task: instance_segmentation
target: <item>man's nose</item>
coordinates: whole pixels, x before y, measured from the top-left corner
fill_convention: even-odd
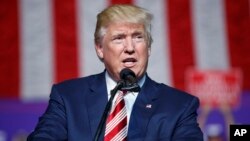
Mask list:
[[[125,51],[128,53],[133,53],[135,48],[135,45],[132,39],[133,38],[127,38],[126,40],[125,47]]]

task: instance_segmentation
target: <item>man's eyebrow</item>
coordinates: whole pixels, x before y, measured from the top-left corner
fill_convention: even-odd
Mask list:
[[[133,35],[143,35],[143,31],[136,31],[131,34]]]
[[[125,33],[123,32],[115,32],[110,36],[114,36],[125,35]]]
[[[111,36],[112,38],[121,37],[125,37],[127,35],[124,33],[118,33],[114,34]]]

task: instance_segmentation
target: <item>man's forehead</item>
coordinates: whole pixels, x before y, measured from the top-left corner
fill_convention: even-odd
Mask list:
[[[134,30],[115,30],[111,32],[111,35],[115,35],[124,34],[143,34],[144,32],[144,30],[137,29],[139,30],[136,29]]]
[[[110,26],[108,31],[112,34],[120,34],[135,33],[143,33],[145,32],[144,27],[142,24],[115,24],[117,25],[112,25]]]

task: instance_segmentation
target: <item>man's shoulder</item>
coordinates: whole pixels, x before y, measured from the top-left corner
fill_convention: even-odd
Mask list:
[[[184,90],[179,89],[165,84],[164,83],[160,83],[153,80],[149,77],[147,77],[145,85],[145,87],[150,87],[151,90],[154,89],[159,97],[160,97],[160,99],[168,101],[173,101],[178,100],[176,101],[184,102],[189,101],[194,99],[198,99],[198,98]]]
[[[181,114],[186,108],[191,107],[193,108],[191,109],[197,109],[199,106],[199,99],[191,94],[188,93],[182,90],[172,87],[168,86],[164,84],[161,84],[160,88],[158,92],[159,92],[158,103],[160,103],[161,106],[159,108],[164,111],[169,110],[174,110],[174,112],[178,113],[178,110]]]
[[[160,86],[160,90],[162,93],[162,95],[161,96],[166,98],[167,99],[173,99],[181,101],[187,101],[195,99],[196,99],[198,98],[193,95],[183,90],[181,90],[177,88],[169,86],[165,84],[161,84]]]
[[[98,80],[103,79],[102,77],[104,76],[103,71],[102,73],[90,75],[88,76],[76,78],[72,78],[72,79],[65,80],[61,82],[54,84],[54,87],[57,87],[59,89],[72,88],[72,89],[74,88],[85,87],[89,85],[94,81],[100,81]]]

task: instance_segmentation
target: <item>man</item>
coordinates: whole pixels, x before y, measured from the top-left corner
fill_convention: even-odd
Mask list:
[[[28,140],[55,140],[84,141],[90,141],[94,139],[99,124],[106,104],[110,96],[110,91],[116,86],[117,82],[121,80],[120,73],[124,68],[128,68],[134,72],[139,85],[141,88],[141,92],[127,92],[120,98],[125,100],[124,116],[126,123],[118,134],[113,136],[120,137],[113,140],[146,141],[199,141],[203,140],[203,136],[197,122],[197,115],[196,111],[199,105],[199,100],[195,97],[165,85],[157,83],[149,78],[146,72],[148,61],[151,51],[151,44],[152,40],[150,32],[152,15],[143,8],[130,5],[114,5],[101,12],[97,17],[97,21],[95,35],[95,46],[96,52],[100,60],[104,63],[105,71],[99,74],[77,79],[66,81],[53,86],[48,107],[46,111],[40,119],[34,132],[29,136]],[[108,118],[106,127],[101,131],[100,140],[112,140],[108,135],[110,130],[118,128],[114,125],[108,126],[109,119]],[[118,99],[116,95],[114,102]]]

